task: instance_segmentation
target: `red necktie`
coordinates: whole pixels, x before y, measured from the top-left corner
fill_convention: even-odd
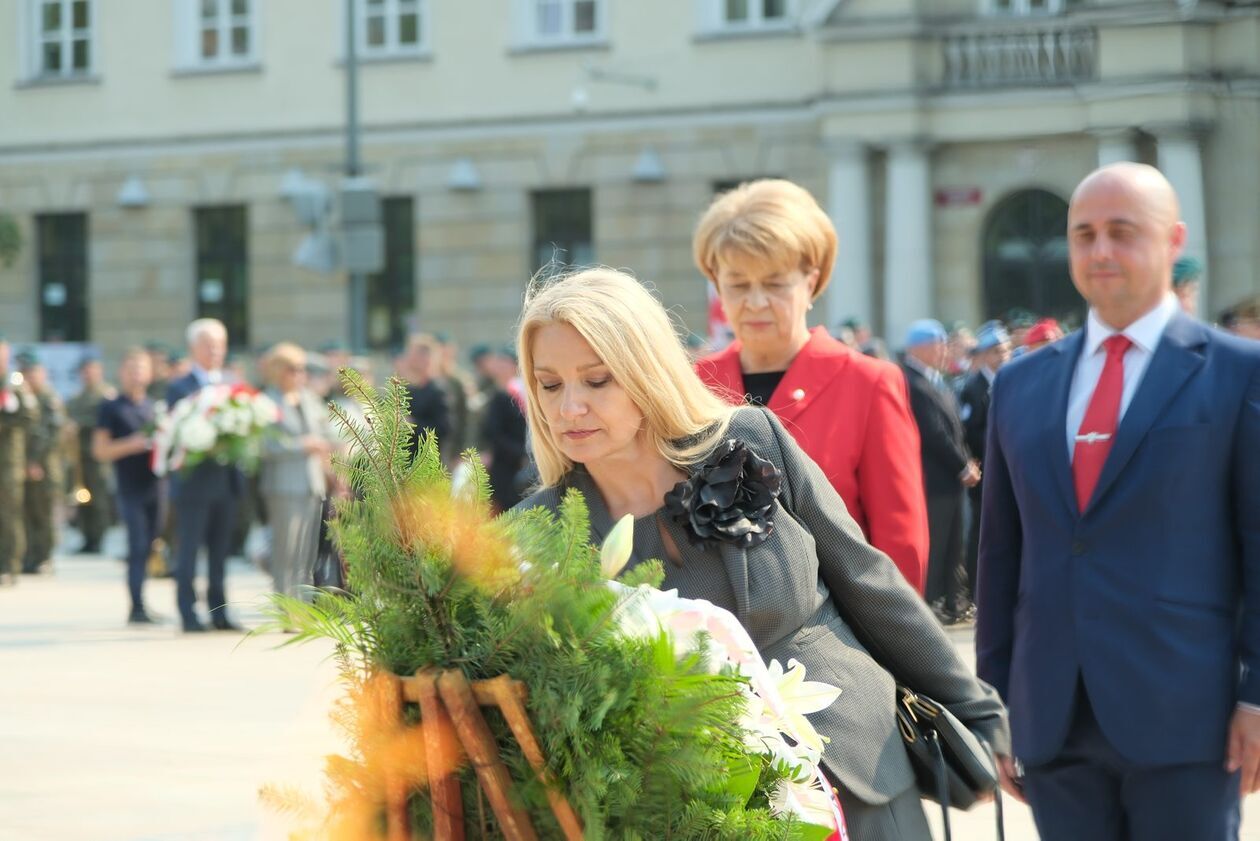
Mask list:
[[[1123,358],[1125,353],[1132,344],[1131,340],[1121,334],[1114,334],[1103,342],[1106,353],[1106,360],[1075,440],[1073,463],[1073,475],[1079,509],[1084,512],[1091,498],[1111,447],[1118,423],[1124,380]]]

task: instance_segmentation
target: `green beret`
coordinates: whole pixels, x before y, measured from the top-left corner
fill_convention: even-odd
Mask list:
[[[1202,274],[1202,263],[1193,256],[1182,256],[1174,263],[1173,272],[1173,283],[1176,288],[1191,282],[1198,281]]]

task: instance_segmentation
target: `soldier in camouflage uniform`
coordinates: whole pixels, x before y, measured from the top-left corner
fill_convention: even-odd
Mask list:
[[[65,420],[64,408],[59,397],[49,383],[46,370],[34,353],[24,353],[17,356],[21,371],[38,404],[38,416],[28,431],[26,453],[27,466],[24,503],[26,531],[26,549],[22,565],[22,573],[37,574],[49,567],[56,543],[55,528],[55,515],[58,498],[64,487],[64,468],[60,444]]]
[[[24,555],[26,543],[23,510],[26,469],[26,435],[38,415],[38,406],[21,374],[12,369],[10,346],[4,336],[0,335],[0,586],[16,584]]]
[[[75,434],[72,457],[76,459],[78,469],[76,477],[88,494],[86,502],[79,501],[76,514],[76,523],[85,540],[78,551],[85,554],[99,554],[103,535],[112,521],[112,501],[107,483],[105,467],[92,456],[92,438],[101,404],[115,397],[117,393],[104,379],[103,368],[99,358],[87,355],[80,364],[79,371],[82,390],[66,404],[67,417],[74,424]]]

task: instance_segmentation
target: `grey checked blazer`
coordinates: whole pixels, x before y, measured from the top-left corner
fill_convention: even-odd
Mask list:
[[[894,719],[895,679],[941,702],[999,752],[1010,753],[1006,713],[994,689],[980,682],[958,656],[927,606],[886,556],[869,545],[822,470],[802,451],[772,413],[758,407],[737,409],[728,434],[775,464],[785,476],[781,494],[773,512],[774,530],[765,542],[747,551],[724,543],[717,549],[690,545],[681,526],[661,516],[685,562],[707,552],[725,568],[729,581],[709,589],[699,585],[681,596],[709,600],[733,612],[749,632],[765,661],[796,659],[806,666],[808,678],[841,687],[843,693],[829,708],[809,717],[820,733],[831,739],[823,754],[825,767],[857,798],[869,804],[882,804],[911,788],[915,781]],[[592,539],[600,542],[614,524],[589,474],[578,465],[558,487],[543,489],[517,505],[517,510],[539,506],[556,510],[569,486],[581,490],[590,508]],[[647,517],[645,527],[636,526],[634,563],[643,561],[657,524]]]
[[[266,496],[297,496],[323,498],[327,493],[323,463],[320,457],[307,455],[301,443],[302,423],[296,408],[286,402],[276,389],[269,389],[265,392],[277,403],[281,413],[273,435],[264,439],[260,477],[260,493]],[[304,389],[300,393],[301,407],[309,426],[309,433],[330,441],[334,440],[327,407],[323,401],[311,391]]]

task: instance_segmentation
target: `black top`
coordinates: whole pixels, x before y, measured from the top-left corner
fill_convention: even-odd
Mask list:
[[[756,405],[768,406],[771,397],[785,375],[786,371],[778,371],[752,374],[743,373],[744,388],[748,400]]]
[[[496,389],[485,407],[480,430],[480,445],[491,454],[491,463],[487,471],[491,484],[493,501],[500,510],[508,510],[519,502],[522,496],[518,481],[525,478],[519,475],[527,465],[527,421],[517,401],[506,390]]]
[[[422,386],[408,384],[407,389],[410,400],[409,409],[409,419],[414,425],[411,446],[412,452],[416,452],[420,433],[425,429],[431,430],[436,434],[439,446],[444,445],[450,432],[450,416],[445,394],[436,381],[430,381]]]
[[[119,439],[143,432],[154,422],[154,405],[152,399],[147,397],[137,404],[124,394],[103,402],[99,408],[96,426],[109,432],[112,439]],[[120,458],[113,463],[119,492],[130,495],[138,495],[155,492],[158,480],[150,468],[150,453],[146,452]]]

